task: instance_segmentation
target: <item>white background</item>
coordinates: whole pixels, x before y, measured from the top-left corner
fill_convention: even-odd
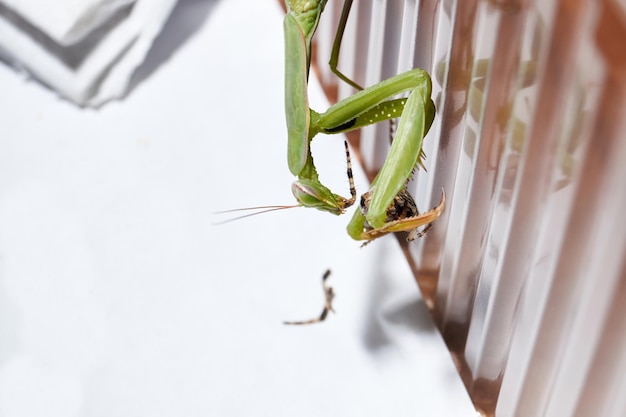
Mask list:
[[[394,239],[389,236],[362,249],[344,233],[351,214],[339,217],[313,210],[294,209],[215,226],[215,222],[229,217],[212,213],[231,208],[269,204],[293,204],[290,188],[293,179],[287,168],[283,104],[282,12],[274,0],[224,0],[217,2],[187,0],[180,3],[127,98],[96,111],[78,108],[36,83],[0,65],[0,416],[81,416],[462,416],[474,413],[452,361],[419,296],[418,289]],[[319,137],[313,148],[323,181],[342,194],[348,195],[342,140],[336,137]],[[281,321],[305,319],[318,315],[323,307],[320,277],[326,268],[334,270],[330,280],[337,294],[334,314],[323,324],[299,327],[284,326]],[[327,106],[315,82],[311,80],[311,103],[316,110]],[[368,189],[363,175],[355,169],[359,193]]]

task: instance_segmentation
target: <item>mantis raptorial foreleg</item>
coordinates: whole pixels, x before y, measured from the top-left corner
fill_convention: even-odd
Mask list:
[[[443,194],[440,204],[428,213],[418,214],[415,204],[405,188],[408,180],[412,175],[413,171],[420,161],[422,139],[432,120],[425,119],[431,114],[427,107],[430,102],[430,83],[427,88],[423,89],[415,88],[405,104],[395,137],[388,155],[380,171],[373,181],[369,192],[362,197],[361,210],[356,211],[348,226],[348,234],[355,239],[369,241],[393,232],[410,231],[409,237],[414,238],[417,232],[412,232],[419,227],[430,224],[439,217],[445,207],[445,194]],[[415,205],[415,212],[411,207]]]
[[[349,233],[353,238],[360,240],[370,240],[387,233],[411,229],[430,223],[443,211],[444,201],[432,212],[400,219],[388,216],[387,210],[404,188],[414,169],[421,161],[423,154],[421,150],[422,141],[432,123],[435,112],[434,104],[431,99],[431,79],[423,69],[413,69],[362,90],[330,107],[326,112],[318,113],[309,108],[307,90],[310,61],[310,43],[327,0],[287,0],[287,12],[284,21],[285,47],[285,109],[288,132],[288,161],[290,170],[298,179],[291,188],[300,206],[312,207],[340,215],[355,201],[355,192],[351,176],[351,198],[342,197],[333,193],[320,182],[310,150],[310,142],[319,133],[333,134],[345,132],[401,116],[399,127],[389,155],[381,171],[372,184],[371,200],[365,213],[358,211],[348,227]],[[331,67],[336,74],[357,89],[361,88],[337,70],[338,49],[352,1],[345,1],[331,60]],[[410,91],[409,99],[394,99],[397,95]]]

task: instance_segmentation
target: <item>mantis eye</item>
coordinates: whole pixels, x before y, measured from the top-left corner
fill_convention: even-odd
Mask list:
[[[305,207],[309,207],[332,213],[338,215],[344,212],[342,205],[337,200],[330,190],[320,184],[305,180],[300,180],[292,183],[292,192],[299,204]]]

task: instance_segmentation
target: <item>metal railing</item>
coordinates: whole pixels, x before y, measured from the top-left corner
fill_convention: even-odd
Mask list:
[[[410,189],[423,210],[435,206],[444,187],[448,198],[447,208],[424,240],[403,246],[420,287],[477,409],[487,416],[591,416],[618,417],[626,415],[626,223],[623,217],[626,212],[626,2],[603,0],[425,0],[355,0],[340,56],[340,68],[358,83],[366,86],[416,66],[431,72],[437,116],[424,144],[427,170],[416,173]],[[330,0],[316,37],[316,69],[331,99],[353,93],[348,86],[337,81],[327,65],[342,2]],[[356,146],[370,179],[383,162],[389,145],[389,127],[382,124],[362,130]]]

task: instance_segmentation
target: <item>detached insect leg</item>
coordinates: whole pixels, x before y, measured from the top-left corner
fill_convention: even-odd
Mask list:
[[[316,323],[324,321],[330,311],[334,312],[332,306],[332,302],[334,298],[334,293],[333,288],[327,285],[327,280],[331,274],[331,270],[329,269],[322,275],[322,286],[324,294],[325,302],[322,312],[319,317],[313,319],[302,321],[285,321],[284,324],[289,325],[304,325]]]

